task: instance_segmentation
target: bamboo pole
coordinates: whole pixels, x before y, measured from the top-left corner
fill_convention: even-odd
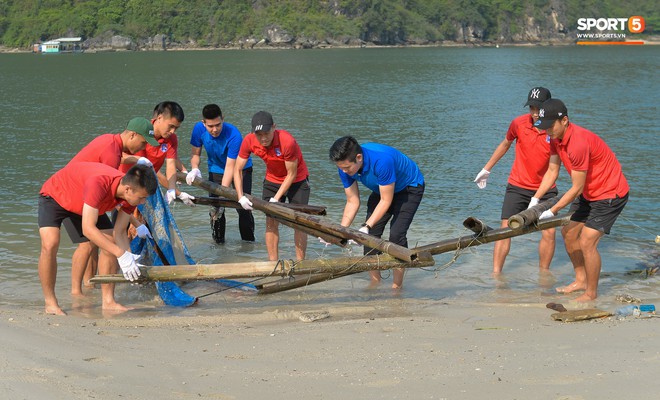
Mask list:
[[[140,266],[141,276],[139,282],[156,281],[180,281],[248,278],[278,276],[292,276],[310,274],[359,272],[375,270],[385,270],[395,268],[416,268],[434,265],[434,261],[430,253],[423,253],[413,262],[403,262],[389,255],[384,254],[380,255],[329,259],[303,260],[299,261],[287,260],[260,262],[213,264],[179,265],[161,266]],[[129,283],[121,274],[112,274],[110,275],[97,275],[89,281],[96,283]]]
[[[416,248],[412,250],[424,249],[428,251],[432,254],[438,254],[463,248],[476,246],[493,241],[534,232],[534,231],[552,228],[558,226],[567,224],[571,215],[567,215],[562,217],[544,221],[537,226],[528,227],[524,230],[513,230],[508,228],[496,230],[488,226],[482,221],[473,217],[469,217],[462,223],[465,227],[475,232],[475,235],[448,240],[429,245]],[[313,284],[343,277],[354,274],[355,272],[350,271],[345,273],[337,273],[317,274],[306,277],[285,278],[274,282],[266,283],[262,285],[257,285],[258,294],[271,294],[293,289]]]
[[[513,229],[519,229],[525,226],[530,225],[538,220],[540,215],[545,211],[549,209],[557,203],[562,196],[556,196],[532,207],[512,216],[508,220],[508,226]]]
[[[272,203],[262,200],[250,195],[246,195],[253,205],[253,208],[261,211],[270,216],[277,217],[290,222],[324,232],[330,235],[346,239],[351,239],[360,244],[381,251],[406,262],[414,261],[417,256],[411,250],[404,247],[371,235],[365,234],[357,230],[345,227],[318,217],[302,213],[294,210],[288,209],[276,203]],[[232,200],[238,200],[235,190],[225,187],[213,182],[200,179],[196,177],[192,184],[202,188],[207,191]],[[185,182],[186,174],[178,171],[177,178],[180,181]]]
[[[463,225],[465,228],[469,229],[479,235],[483,234],[494,229],[492,228],[482,221],[474,217],[469,217],[464,220]]]
[[[320,238],[329,243],[334,244],[341,247],[346,247],[348,240],[328,234],[325,232],[319,231],[313,228],[308,227],[299,225],[284,219],[277,217],[272,217],[281,223],[293,229],[296,229],[306,233],[311,236]]]
[[[234,208],[237,209],[242,208],[238,202],[224,198],[208,197],[196,196],[192,202],[198,205],[208,205],[218,207]],[[279,205],[307,214],[326,216],[326,207],[324,206],[306,205],[302,204],[280,203]],[[182,202],[179,198],[175,200]]]
[[[267,294],[271,294],[294,289],[306,286],[313,284],[330,280],[350,275],[357,273],[358,272],[349,272],[345,273],[328,273],[304,275],[293,277],[288,277],[282,278],[276,281],[264,283],[264,284],[255,285],[259,295]]]
[[[483,233],[446,240],[418,247],[411,249],[415,252],[428,252],[434,255],[480,245],[508,238],[569,224],[571,214],[564,214],[539,221],[537,224],[525,226],[519,229],[503,228],[490,230]]]

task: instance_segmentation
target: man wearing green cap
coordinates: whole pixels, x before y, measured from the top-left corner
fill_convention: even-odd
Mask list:
[[[123,153],[134,154],[144,149],[149,144],[158,143],[153,136],[153,127],[150,121],[142,117],[137,117],[130,120],[123,132],[118,134],[104,134],[97,137],[79,151],[69,163],[90,162],[102,163],[116,169],[119,169]],[[72,219],[66,219],[63,223],[73,243],[79,244],[72,257],[71,283],[72,281],[71,295],[82,295],[82,283],[88,281],[95,273],[98,257],[98,248],[85,237],[82,232],[82,226],[78,223],[74,223]],[[112,224],[107,215],[103,214],[98,217],[100,225],[112,229]],[[138,225],[137,229],[140,237],[146,237],[150,233],[144,225]],[[144,160],[139,163],[144,164]]]

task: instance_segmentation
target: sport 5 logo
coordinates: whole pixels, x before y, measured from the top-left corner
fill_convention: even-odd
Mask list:
[[[595,28],[602,31],[607,30],[621,31],[626,29],[626,26],[631,33],[642,33],[645,29],[645,21],[643,17],[639,16],[633,16],[629,18],[579,18],[577,21],[577,29],[583,31]]]

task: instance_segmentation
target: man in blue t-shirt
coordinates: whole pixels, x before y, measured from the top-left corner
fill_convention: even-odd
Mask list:
[[[348,135],[335,141],[329,152],[329,158],[338,166],[338,172],[344,188],[347,200],[342,218],[341,225],[347,227],[351,225],[360,207],[360,199],[357,181],[360,182],[372,191],[368,199],[366,221],[359,230],[380,238],[388,221],[391,219],[389,241],[407,248],[407,232],[422,199],[425,187],[424,178],[416,163],[395,148],[377,143],[366,143],[360,146],[355,138]],[[392,288],[399,289],[403,286],[404,269],[394,269]],[[381,281],[380,271],[369,271],[373,284]],[[376,251],[365,246],[364,254],[372,254]]]
[[[199,168],[202,146],[206,149],[209,173],[209,180],[229,188],[233,181],[233,175],[234,167],[242,141],[242,136],[239,130],[234,126],[225,122],[220,107],[215,104],[209,104],[204,107],[202,112],[203,120],[196,123],[192,131],[190,143],[192,147],[191,164],[191,169],[186,178],[186,182],[191,185],[196,177],[202,178]],[[224,243],[226,221],[224,207],[212,207],[210,213],[212,236],[216,243]],[[251,211],[238,208],[240,234],[242,239],[246,241],[254,241],[254,219]],[[249,158],[243,170],[243,192],[251,195],[252,177],[252,160]],[[215,193],[210,193],[210,197],[218,197]]]

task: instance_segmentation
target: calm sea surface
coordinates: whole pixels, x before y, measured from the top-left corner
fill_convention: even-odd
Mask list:
[[[522,106],[530,86],[543,85],[568,105],[570,120],[599,134],[616,153],[631,186],[630,201],[610,234],[600,242],[603,265],[599,306],[615,308],[614,295],[627,293],[651,302],[660,300],[659,276],[645,279],[636,271],[659,264],[660,245],[654,243],[659,221],[660,180],[658,110],[660,51],[656,46],[612,47],[587,47],[358,49],[290,51],[228,51],[62,55],[0,54],[0,152],[2,184],[0,195],[0,305],[42,310],[43,299],[37,273],[40,240],[37,228],[37,194],[44,181],[98,134],[122,131],[130,117],[149,116],[156,102],[175,99],[187,113],[179,132],[181,158],[189,167],[191,130],[206,103],[219,103],[228,121],[247,134],[251,116],[260,109],[271,111],[278,126],[291,132],[300,143],[311,174],[312,195],[310,203],[328,206],[328,219],[339,222],[345,198],[335,168],[327,159],[328,148],[338,137],[350,134],[362,142],[375,141],[400,148],[420,165],[427,180],[426,194],[409,234],[410,245],[426,244],[467,234],[461,221],[472,215],[498,227],[501,203],[514,152],[510,151],[492,172],[487,188],[479,191],[472,181],[502,139],[511,120],[526,111]],[[410,270],[402,294],[393,295],[386,284],[378,290],[366,290],[368,278],[362,274],[275,295],[255,296],[229,291],[204,298],[199,307],[183,310],[159,306],[153,289],[124,286],[117,290],[118,301],[140,307],[141,312],[194,314],[256,310],[287,305],[306,307],[376,302],[396,312],[432,305],[443,299],[489,303],[542,303],[568,300],[574,296],[555,296],[553,287],[570,281],[574,274],[559,237],[551,276],[538,275],[536,246],[540,233],[514,238],[503,276],[495,280],[491,274],[492,243],[464,251],[446,270]],[[207,207],[191,208],[178,204],[173,213],[194,258],[202,264],[266,259],[263,215],[257,214],[257,244],[241,244],[235,213],[229,212],[227,244],[215,246],[210,235]],[[77,312],[70,295],[70,262],[74,247],[64,233],[59,254],[58,296],[64,309]],[[308,258],[342,256],[340,248],[326,249],[312,238],[308,248]],[[282,259],[294,257],[292,230],[283,227],[280,248]],[[196,296],[219,289],[214,283],[192,283],[185,288]],[[85,315],[98,316],[99,290],[91,295]],[[261,160],[255,160],[255,193],[259,195],[264,169]],[[568,190],[571,180],[562,168],[559,191]],[[437,267],[450,262],[454,253],[436,256]],[[187,187],[188,193],[204,195],[199,189]]]

